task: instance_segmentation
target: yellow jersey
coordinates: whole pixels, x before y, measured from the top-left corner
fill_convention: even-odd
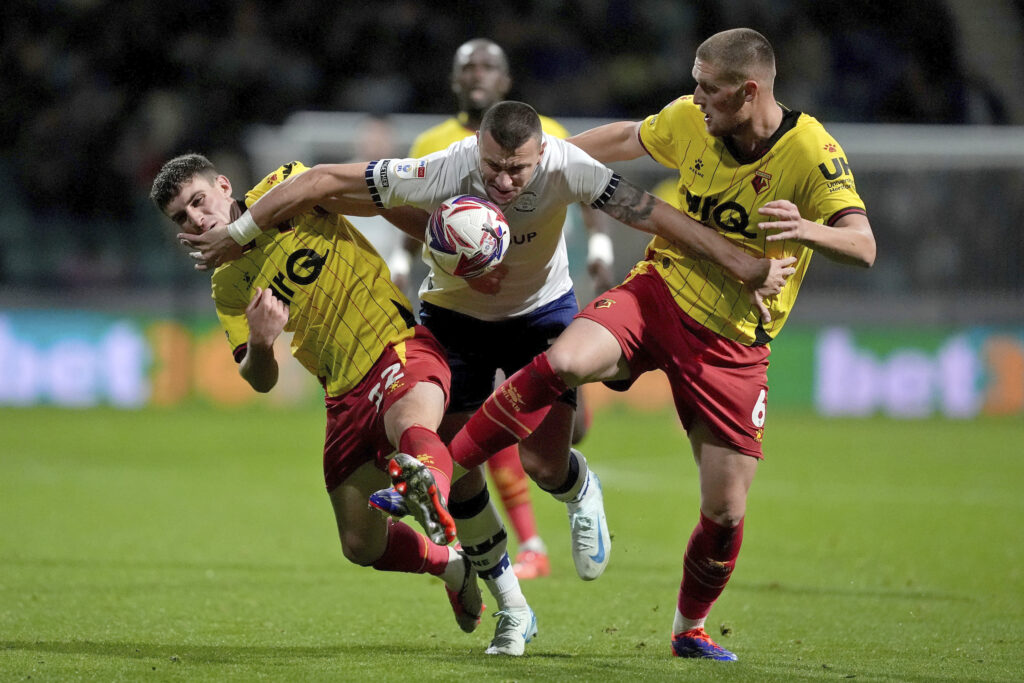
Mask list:
[[[812,255],[812,250],[792,240],[766,242],[767,233],[755,226],[767,218],[759,215],[758,208],[773,200],[786,199],[796,204],[803,218],[830,225],[849,213],[865,213],[864,204],[856,191],[852,170],[841,147],[815,118],[799,112],[784,110],[783,122],[764,152],[755,158],[745,158],[726,140],[711,136],[706,130],[702,111],[685,95],[641,122],[640,141],[654,160],[679,172],[676,188],[677,201],[669,202],[755,256],[777,258],[796,257],[795,270],[781,293],[767,301],[773,322],[763,325],[743,286],[717,265],[693,257],[659,236],[652,240],[638,270],[656,269],[666,282],[680,308],[699,323],[718,334],[748,346],[766,344],[780,332],[795,301]]]
[[[420,158],[432,153],[445,149],[451,144],[468,136],[475,135],[476,131],[466,127],[467,115],[463,112],[454,117],[450,118],[435,126],[421,133],[415,138],[410,151],[409,156],[413,158]],[[543,132],[559,138],[564,139],[568,137],[568,131],[556,121],[548,117],[540,116]]]
[[[219,266],[212,275],[212,293],[219,319],[237,362],[244,358],[249,332],[245,311],[257,287],[268,288],[289,307],[289,318],[284,330],[293,333],[291,348],[293,356],[310,372],[319,379],[329,397],[344,394],[361,381],[388,345],[412,338],[415,323],[410,302],[392,282],[386,264],[370,244],[344,217],[317,208],[267,230],[246,247],[240,259]],[[245,195],[247,208],[274,185],[308,168],[294,161],[271,173]]]

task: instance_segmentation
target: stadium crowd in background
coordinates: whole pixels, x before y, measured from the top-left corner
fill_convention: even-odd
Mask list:
[[[793,109],[813,111],[825,121],[913,121],[922,123],[1007,122],[1007,111],[991,88],[962,66],[956,23],[943,4],[916,0],[891,6],[860,0],[834,6],[809,0],[669,3],[655,0],[488,5],[485,11],[473,3],[424,3],[401,0],[382,13],[370,3],[325,13],[311,0],[270,5],[252,0],[224,3],[94,2],[15,3],[0,9],[3,27],[0,44],[0,167],[13,182],[3,189],[8,208],[13,201],[33,215],[37,228],[63,247],[59,255],[26,250],[21,258],[39,260],[18,268],[19,284],[53,287],[68,283],[159,282],[170,275],[159,266],[134,257],[140,244],[158,245],[162,235],[145,205],[149,181],[165,159],[185,149],[206,149],[237,177],[255,181],[268,169],[250,169],[240,150],[242,134],[253,122],[276,124],[292,111],[308,109],[405,113],[445,113],[449,106],[447,75],[451,49],[472,35],[492,35],[496,26],[517,75],[512,94],[553,115],[638,118],[667,102],[688,79],[690,55],[701,38],[729,25],[753,25],[774,36],[795,67],[782,99]],[[0,282],[16,275],[0,263]]]

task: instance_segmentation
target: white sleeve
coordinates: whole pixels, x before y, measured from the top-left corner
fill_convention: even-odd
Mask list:
[[[421,158],[400,158],[382,159],[371,162],[367,167],[365,178],[371,196],[378,207],[383,208],[405,205],[410,205],[430,211],[447,198],[460,193],[463,173],[461,159],[465,155],[460,144],[456,143],[447,149],[436,152]]]
[[[570,189],[578,201],[599,209],[612,195],[619,182],[619,176],[606,166],[596,160],[574,145],[557,139],[561,152],[564,156],[564,173]]]

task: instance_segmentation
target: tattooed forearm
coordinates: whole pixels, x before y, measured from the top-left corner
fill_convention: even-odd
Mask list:
[[[651,195],[631,183],[625,179],[621,179],[613,195],[602,208],[604,212],[619,221],[638,229],[648,232],[653,232],[654,225],[649,220],[657,200]]]

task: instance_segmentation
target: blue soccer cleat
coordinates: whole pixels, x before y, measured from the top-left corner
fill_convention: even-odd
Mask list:
[[[672,636],[671,643],[673,655],[677,657],[710,659],[718,661],[737,661],[737,655],[717,645],[708,635],[703,628],[699,627]]]
[[[407,516],[409,512],[402,495],[393,487],[379,490],[370,495],[368,502],[370,507],[376,509],[385,514],[395,518],[401,518]]]
[[[388,471],[393,485],[392,490],[402,497],[401,505],[397,504],[388,488],[370,495],[370,505],[390,514],[404,510],[406,514],[410,514],[420,523],[429,539],[436,544],[445,545],[456,538],[456,529],[454,521],[447,509],[444,498],[438,490],[433,476],[424,464],[408,454],[398,453],[388,463]]]

